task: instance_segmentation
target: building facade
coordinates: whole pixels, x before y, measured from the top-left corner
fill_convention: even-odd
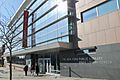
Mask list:
[[[24,1],[21,5],[18,10],[12,18],[12,19],[8,24],[8,26],[12,28],[16,28],[16,35],[15,39],[17,40],[19,36],[19,38],[18,42],[12,44],[20,43],[13,49],[13,56],[25,56],[26,62],[26,64],[30,67],[32,66],[30,65],[34,65],[38,64],[39,65],[40,73],[55,74],[60,74],[60,57],[61,53],[65,50],[71,49],[76,47],[78,46],[73,44],[77,43],[75,36],[76,38],[77,36],[77,32],[75,31],[77,27],[76,26],[76,19],[75,14],[76,16],[75,6],[75,2],[77,1],[67,0],[24,0]]]
[[[63,76],[71,76],[82,77],[99,78],[113,80],[118,80],[120,77],[119,78],[120,68],[120,63],[119,58],[120,54],[120,35],[119,37],[120,29],[120,0],[25,0],[18,10],[16,14],[13,17],[11,21],[8,25],[9,26],[16,26],[18,30],[17,31],[17,36],[21,37],[21,44],[17,46],[16,47],[13,52],[13,56],[25,55],[26,60],[26,64],[30,66],[32,65],[39,64],[40,72],[40,73],[55,74],[59,74]],[[29,12],[28,23],[28,33],[27,37],[28,41],[27,48],[23,48],[22,46],[23,36],[23,29],[24,15],[23,17],[24,10],[25,10]]]
[[[78,63],[68,64],[68,66],[71,66],[71,69],[82,77],[99,78],[111,80],[118,80],[120,77],[119,78],[120,68],[120,63],[119,58],[120,54],[120,35],[119,37],[120,31],[120,0],[78,0],[78,2],[76,4],[76,10],[77,18],[79,18],[79,21],[77,21],[77,28],[78,38],[79,38],[82,40],[78,41],[78,44],[79,48],[83,50],[84,53],[83,54],[79,54],[80,57],[78,59],[76,56],[75,61],[78,61]],[[74,74],[72,74],[72,76],[77,76]],[[65,65],[67,64],[62,64]]]

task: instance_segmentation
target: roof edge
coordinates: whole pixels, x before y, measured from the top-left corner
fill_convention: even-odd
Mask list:
[[[7,26],[10,27],[20,15],[24,10],[25,8],[26,10],[26,8],[30,3],[32,0],[24,0],[15,13],[12,17],[10,21],[8,22]]]

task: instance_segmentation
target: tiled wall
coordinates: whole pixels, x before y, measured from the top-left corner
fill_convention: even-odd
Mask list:
[[[94,19],[90,20],[86,22],[81,23],[81,20],[78,21],[77,23],[78,35],[78,37],[83,41],[79,41],[78,44],[80,48],[82,48],[94,46],[109,44],[116,43],[120,43],[120,35],[119,37],[120,31],[120,10],[116,10],[116,11],[106,14],[102,16],[100,16]],[[88,4],[86,3],[90,4],[94,2],[95,4],[95,1],[97,5],[99,3],[97,2],[102,3],[98,1],[103,1],[103,2],[106,0],[88,0],[88,2],[85,1],[87,0],[78,0],[80,1],[76,4],[77,8],[77,17],[80,19],[81,19],[80,12],[82,10],[79,10]],[[80,4],[82,5],[80,9],[80,6],[79,8]],[[94,3],[93,6],[95,5]],[[90,8],[89,6],[88,9]],[[79,3],[79,6],[78,5]]]

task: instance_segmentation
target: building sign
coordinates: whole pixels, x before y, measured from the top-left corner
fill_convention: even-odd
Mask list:
[[[111,59],[107,59],[102,56],[92,55],[93,56],[86,54],[76,55],[72,54],[70,55],[61,55],[61,58],[60,56],[61,63],[80,63],[84,64],[88,63],[99,64],[112,64],[113,62]]]
[[[24,13],[24,17],[23,22],[24,20],[23,25],[23,38],[22,47],[27,48],[27,41],[28,29],[28,16],[29,12],[25,10]]]
[[[92,57],[87,54],[78,55],[72,54],[70,55],[61,55],[61,59],[60,57],[61,63],[93,63],[95,61]]]

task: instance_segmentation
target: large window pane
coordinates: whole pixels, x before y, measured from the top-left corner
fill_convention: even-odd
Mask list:
[[[119,7],[120,9],[120,0],[118,0]]]
[[[61,42],[69,42],[69,37],[67,36],[59,38],[58,37],[58,41]]]
[[[117,8],[117,4],[116,0],[110,0],[110,1],[99,6],[98,7],[98,11],[99,15],[103,15],[112,11],[116,10]]]
[[[96,17],[97,15],[96,8],[94,8],[92,9],[87,11],[83,13],[82,12],[83,20],[83,21],[87,21]]]

